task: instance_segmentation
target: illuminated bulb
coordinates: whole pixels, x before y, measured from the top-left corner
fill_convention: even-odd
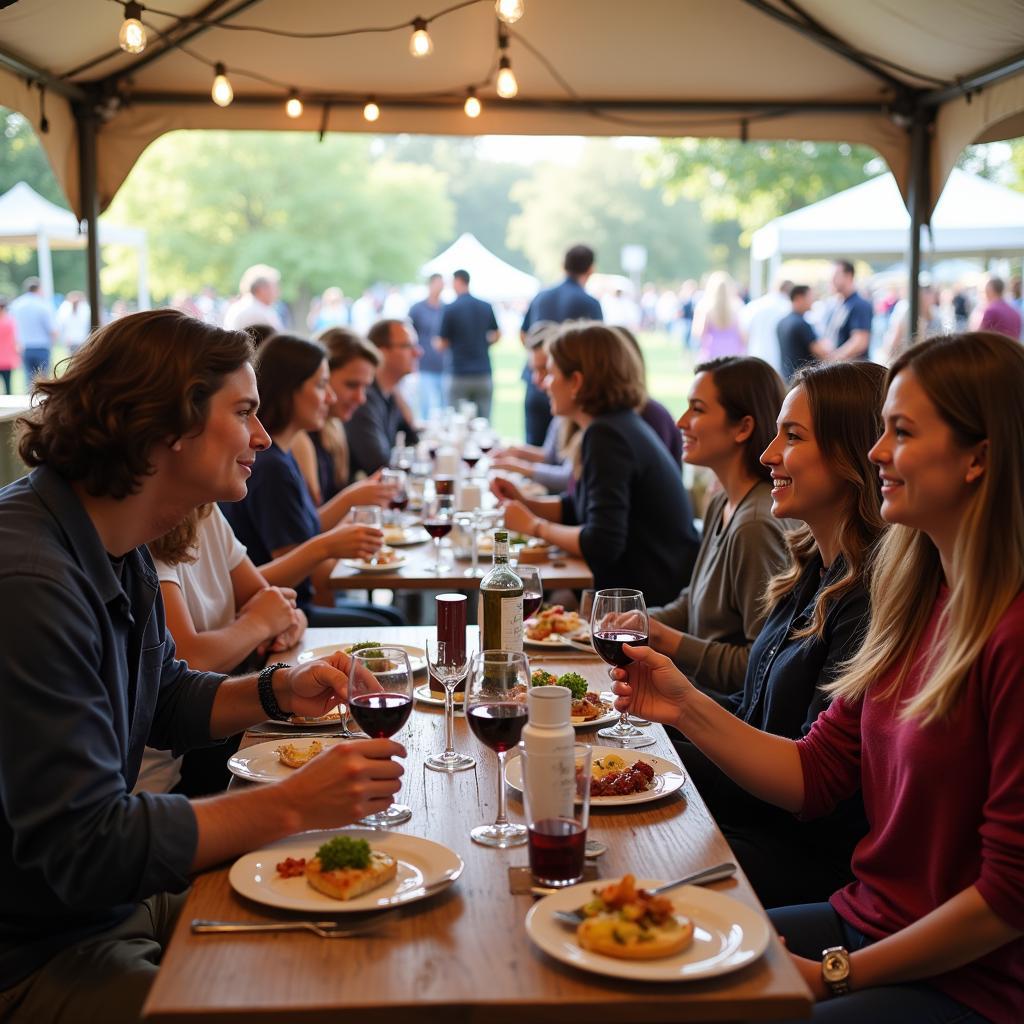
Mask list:
[[[409,45],[410,54],[416,58],[422,58],[430,55],[433,51],[433,42],[427,30],[427,23],[425,19],[415,18],[413,24],[413,30]]]
[[[147,33],[141,21],[142,8],[140,4],[136,2],[125,3],[124,19],[119,32],[118,39],[120,48],[125,51],[134,54],[142,53],[147,44]]]
[[[464,105],[464,110],[467,116],[474,119],[480,116],[482,110],[482,106],[480,101],[477,97],[473,88],[469,88],[467,96]]]
[[[364,105],[363,112],[364,119],[370,122],[376,122],[380,116],[380,109],[377,103],[372,98]]]
[[[505,23],[510,25],[516,22],[523,16],[525,8],[525,4],[524,0],[496,0],[495,5],[496,13],[499,19]]]
[[[515,76],[511,68],[509,58],[503,56],[500,61],[500,66],[496,82],[496,89],[499,96],[505,99],[510,99],[515,97],[518,92],[518,84]]]
[[[218,106],[225,107],[230,105],[233,99],[233,89],[227,77],[225,66],[221,63],[217,63],[215,67],[215,75],[211,91],[211,98]]]
[[[303,105],[296,92],[292,91],[286,103],[285,109],[288,117],[294,119],[301,117],[303,110]]]

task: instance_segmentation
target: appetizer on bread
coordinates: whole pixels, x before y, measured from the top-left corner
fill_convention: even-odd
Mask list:
[[[320,847],[314,856],[305,865],[305,876],[309,885],[328,896],[340,900],[349,900],[377,888],[395,877],[397,873],[397,860],[384,852],[372,850],[368,842],[344,836],[337,836]]]
[[[293,743],[282,744],[275,748],[281,763],[290,768],[300,768],[322,752],[324,748],[322,743],[318,740],[313,740],[308,747],[303,748]]]
[[[566,611],[562,605],[553,605],[541,610],[537,616],[526,621],[525,635],[529,640],[540,641],[546,640],[553,634],[570,634],[578,631],[584,623],[576,611]]]

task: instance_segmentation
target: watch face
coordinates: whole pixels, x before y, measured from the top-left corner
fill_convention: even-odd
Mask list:
[[[849,975],[849,962],[847,954],[843,953],[829,953],[824,957],[822,965],[822,973],[825,981],[830,982],[842,981]]]

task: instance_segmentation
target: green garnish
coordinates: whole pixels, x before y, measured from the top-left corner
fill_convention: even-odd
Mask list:
[[[346,648],[346,652],[350,655],[358,653],[365,655],[368,653],[372,654],[381,650],[382,646],[379,642],[360,642]],[[378,672],[385,671],[389,668],[389,663],[384,657],[377,660],[364,659],[364,663],[371,672]]]
[[[544,670],[535,670],[531,676],[531,685],[535,686],[556,685],[558,680],[556,676],[551,673]]]
[[[588,684],[585,678],[577,672],[566,672],[557,679],[557,684],[563,686],[568,687],[572,692],[573,699],[578,700],[583,699],[588,691]]]
[[[352,654],[373,650],[380,650],[381,644],[377,642],[361,642],[352,645],[346,648],[347,653]]]
[[[364,869],[369,866],[371,855],[371,848],[367,841],[361,839],[357,840],[344,836],[338,836],[324,844],[317,850],[316,857],[320,860],[322,870],[327,871],[349,868]]]

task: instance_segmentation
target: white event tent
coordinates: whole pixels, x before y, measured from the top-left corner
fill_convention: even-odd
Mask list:
[[[904,257],[911,219],[893,175],[887,173],[771,221],[753,234],[751,249],[751,288],[756,295],[763,291],[762,270],[767,263],[769,282],[777,277],[784,258],[858,258],[873,261]],[[922,227],[922,251],[930,254],[973,256],[986,260],[1024,254],[1024,194],[959,169],[953,169],[931,218],[931,230]]]
[[[51,251],[55,249],[86,249],[87,236],[74,213],[55,204],[40,195],[27,182],[19,182],[0,197],[0,244],[35,247],[38,252],[39,275],[43,294],[53,297],[53,281]],[[138,306],[140,310],[149,308],[147,235],[145,230],[100,222],[98,228],[99,244],[127,245],[136,249],[138,257]]]
[[[483,300],[495,302],[502,302],[532,298],[539,288],[538,279],[512,266],[490,251],[472,233],[464,233],[445,250],[421,267],[423,277],[438,272],[449,282],[454,271],[464,268],[470,275],[470,292]]]

